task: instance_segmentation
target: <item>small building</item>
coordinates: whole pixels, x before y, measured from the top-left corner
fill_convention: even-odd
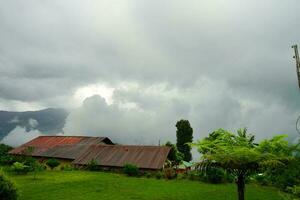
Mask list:
[[[161,146],[115,145],[108,137],[95,137],[73,136],[40,136],[10,151],[10,154],[36,157],[41,162],[50,158],[55,158],[64,163],[74,164],[74,165],[79,167],[88,165],[93,159],[102,169],[116,169],[121,168],[126,164],[133,164],[143,170],[159,170],[163,168],[167,160],[168,155],[170,151],[170,147]]]
[[[187,173],[192,170],[192,168],[196,165],[191,162],[182,161],[181,163],[176,170],[176,173]]]

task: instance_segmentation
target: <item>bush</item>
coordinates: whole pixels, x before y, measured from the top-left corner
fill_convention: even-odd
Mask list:
[[[96,171],[100,169],[100,168],[96,160],[92,159],[89,163],[88,162],[87,169],[91,171]]]
[[[220,168],[214,167],[210,168],[205,169],[207,170],[202,170],[198,172],[194,171],[194,172],[189,173],[189,178],[192,180],[199,180],[205,182],[217,184],[215,183],[222,183],[226,181],[228,182],[232,182],[234,181],[234,177],[229,174],[226,174],[224,170]]]
[[[296,197],[298,197],[299,199],[300,195],[300,186],[294,186],[292,187],[287,187],[286,192],[290,193]]]
[[[283,190],[287,188],[288,187],[292,187],[295,185],[296,185],[300,184],[300,159],[298,159],[294,161],[283,167],[279,167],[271,169],[268,169],[266,173],[265,174],[268,179],[270,183],[277,187],[281,188]]]
[[[36,159],[32,157],[28,156],[14,156],[13,159],[14,162],[24,163],[23,164],[29,167],[29,171],[34,171],[34,167],[36,162]]]
[[[265,185],[263,186],[269,185],[270,181],[271,180],[268,180],[267,176],[266,176],[263,174],[259,174],[255,176],[254,175],[254,180],[261,185]]]
[[[123,172],[129,176],[137,176],[139,175],[139,171],[138,167],[132,164],[125,164],[123,167]]]
[[[234,183],[235,181],[235,176],[234,176],[231,174],[227,172],[225,172],[225,181],[228,183]]]
[[[16,200],[18,196],[17,194],[17,190],[14,184],[10,181],[7,178],[2,171],[1,173],[0,171],[0,199],[3,200]]]
[[[159,179],[163,178],[164,175],[163,174],[161,171],[158,171],[155,175],[156,179]]]
[[[188,174],[184,173],[179,173],[177,176],[178,179],[187,179],[188,178]]]
[[[145,175],[146,178],[151,178],[152,176],[153,175],[149,172],[146,172]]]
[[[75,169],[71,166],[72,165],[67,164],[62,166],[59,168],[63,171],[71,171]]]
[[[15,162],[12,166],[12,168],[11,166],[12,171],[16,172],[18,174],[27,174],[30,170],[29,166],[25,165],[24,164],[19,162]]]
[[[176,177],[176,173],[174,169],[172,168],[168,168],[164,169],[164,172],[165,178],[170,179],[172,179]]]
[[[46,165],[52,170],[56,167],[60,165],[60,162],[56,159],[50,158],[52,159],[47,160]]]
[[[273,178],[272,181],[274,185],[282,189],[284,189],[288,187],[293,187],[295,185],[299,184],[299,180],[296,175],[295,171],[286,170],[279,174],[275,176],[270,178]]]
[[[211,168],[206,171],[207,181],[211,183],[222,183],[224,181],[225,173],[223,169],[219,168]]]
[[[45,170],[45,166],[41,164],[37,161],[35,161],[35,162],[31,164],[30,168],[32,169],[33,173],[33,178],[36,179],[37,173],[42,171]]]
[[[191,180],[199,180],[206,181],[203,179],[201,179],[202,175],[201,171],[200,173],[196,171],[190,171],[187,175],[188,179]]]
[[[0,165],[9,165],[13,163],[13,155],[12,157],[9,153],[8,155],[8,152],[13,149],[12,147],[4,144],[0,144]]]
[[[27,165],[29,167],[29,171],[34,171],[37,164],[39,164],[37,160],[35,158],[31,157],[25,157],[25,159],[23,161],[24,165]]]

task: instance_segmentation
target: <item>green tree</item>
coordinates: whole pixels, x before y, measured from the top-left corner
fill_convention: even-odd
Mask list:
[[[300,160],[299,156],[300,148],[300,142],[296,145],[290,146],[286,140],[283,140],[284,136],[277,136],[269,140],[264,140],[260,143],[259,148],[261,152],[271,152],[274,154],[282,156],[291,156],[291,154],[294,158],[287,164],[289,165],[280,166],[275,168],[269,167],[267,171],[263,174],[268,178],[269,183],[273,184],[273,185],[285,190],[289,187],[300,184]]]
[[[177,141],[176,145],[179,152],[181,152],[183,155],[183,160],[188,162],[192,160],[191,147],[189,144],[190,143],[193,141],[193,130],[188,120],[183,120],[183,119],[179,121],[176,124],[177,132],[176,130]]]
[[[169,141],[164,145],[170,147],[171,147],[170,151],[168,155],[168,160],[171,161],[172,165],[177,167],[183,159],[183,155],[182,153],[178,151],[177,147]]]
[[[247,129],[239,129],[235,135],[223,129],[219,129],[210,134],[211,135],[193,144],[198,147],[198,151],[202,154],[202,158],[199,164],[203,170],[213,167],[220,167],[236,177],[236,181],[239,200],[244,200],[245,185],[245,181],[247,177],[254,173],[263,172],[269,167],[275,167],[286,165],[289,161],[293,159],[293,148],[289,147],[288,143],[284,141],[284,136],[277,137],[275,140],[265,140],[259,144],[254,144],[254,136],[247,134]],[[281,149],[272,148],[278,143],[282,144],[281,148],[285,149],[283,154]]]

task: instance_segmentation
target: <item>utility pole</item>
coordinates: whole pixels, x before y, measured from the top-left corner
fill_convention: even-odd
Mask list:
[[[292,57],[295,59],[296,63],[297,76],[298,80],[298,86],[300,90],[300,61],[299,56],[298,47],[296,44],[292,46],[293,50],[294,48],[295,56]],[[300,115],[297,119],[296,124],[296,129],[299,134],[300,134]]]
[[[292,57],[295,58],[296,64],[297,75],[298,81],[298,86],[300,90],[300,61],[299,56],[298,49],[297,45],[293,45],[292,47],[294,50],[295,54],[296,55]]]

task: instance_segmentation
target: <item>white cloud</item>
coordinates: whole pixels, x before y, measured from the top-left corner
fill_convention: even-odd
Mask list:
[[[16,115],[14,118],[9,121],[9,123],[19,123],[20,121],[18,117]]]
[[[115,89],[104,84],[91,84],[83,87],[81,87],[76,90],[73,98],[77,101],[77,106],[79,103],[79,105],[87,98],[96,95],[98,95],[105,99],[106,103],[111,104],[112,104],[112,97],[114,90]]]
[[[194,129],[194,139],[197,140],[206,136],[211,132],[219,128],[224,128],[235,132],[238,128],[247,127],[251,133],[255,134],[258,140],[278,134],[289,134],[292,140],[296,136],[294,125],[297,112],[287,109],[279,100],[275,100],[271,103],[267,101],[260,101],[247,96],[236,95],[235,91],[224,82],[221,86],[211,79],[204,79],[197,82],[193,86],[186,89],[182,89],[174,87],[166,83],[154,84],[150,86],[136,85],[132,87],[115,88],[112,98],[114,103],[108,105],[105,100],[99,96],[93,96],[86,99],[81,107],[71,112],[66,121],[64,132],[68,134],[106,136],[119,143],[128,144],[157,144],[160,139],[162,143],[168,140],[175,142],[176,131],[175,126],[176,121],[182,119],[188,119]]]
[[[259,138],[273,134],[284,133],[295,135],[295,122],[300,105],[293,55],[290,45],[299,41],[300,30],[298,6],[297,0],[284,1],[280,0],[254,0],[250,1],[230,0],[193,0],[189,1],[139,0],[107,0],[99,1],[87,0],[83,2],[79,0],[46,0],[41,3],[29,0],[21,3],[15,0],[0,1],[0,72],[0,109],[11,110],[34,110],[46,107],[56,107],[73,108],[78,106],[84,99],[93,95],[99,95],[106,100],[89,100],[80,108],[71,113],[65,128],[70,133],[111,135],[115,138],[122,137],[131,142],[143,139],[154,144],[159,138],[174,139],[174,123],[181,118],[188,118],[195,129],[195,138],[200,138],[219,127],[234,129],[244,126],[249,127],[249,131],[257,134]]]
[[[30,126],[30,127],[34,129],[35,128],[39,125],[38,121],[34,119],[30,118],[28,121],[28,123]]]
[[[18,126],[16,128],[12,130],[9,134],[2,139],[1,142],[2,143],[9,145],[13,147],[16,147],[21,145],[35,138],[36,137],[40,136],[41,134],[38,130],[34,130],[27,132],[25,128]]]

